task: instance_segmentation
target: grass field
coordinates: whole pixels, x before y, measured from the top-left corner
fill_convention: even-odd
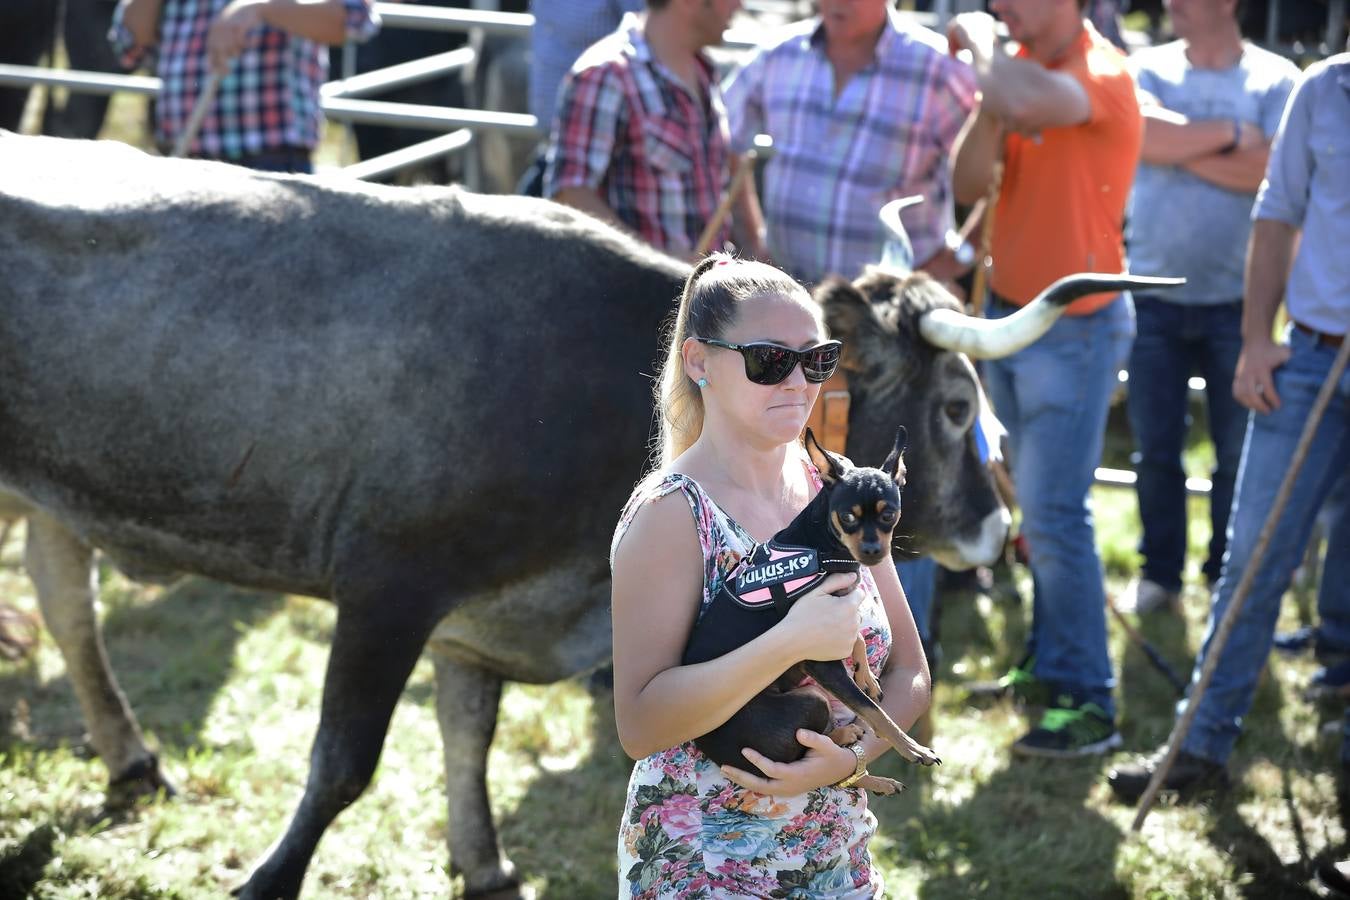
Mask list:
[[[50,638],[21,663],[0,663],[0,897],[208,898],[235,886],[284,826],[302,787],[333,616],[330,605],[310,599],[252,594],[196,579],[165,589],[136,586],[109,569],[102,574],[109,650],[124,687],[182,794],[111,819],[101,812],[103,769],[87,750],[75,701]],[[1013,759],[1006,748],[1025,728],[1024,718],[1004,701],[982,709],[967,704],[962,682],[999,675],[1017,657],[1025,631],[1025,608],[982,595],[947,594],[942,624],[945,654],[934,701],[935,745],[945,760],[940,770],[919,773],[890,760],[881,769],[911,784],[907,795],[873,803],[882,827],[873,847],[895,897],[1304,897],[1314,860],[1346,851],[1346,825],[1338,798],[1338,713],[1310,707],[1297,697],[1313,663],[1277,659],[1269,666],[1235,763],[1240,785],[1226,798],[1205,806],[1159,808],[1138,837],[1128,832],[1133,811],[1112,804],[1101,776],[1115,758],[1062,764]],[[541,897],[602,898],[613,894],[613,841],[629,765],[616,740],[609,697],[572,681],[547,687],[510,687],[490,765],[492,795],[505,846]],[[429,662],[421,663],[398,709],[375,784],[328,832],[305,883],[313,897],[443,897],[450,883],[443,840],[445,812]],[[1122,726],[1128,748],[1150,748],[1166,737],[1170,727],[1170,688],[1113,629],[1113,655],[1120,667]],[[1131,494],[1102,492],[1096,499],[1112,586],[1120,587],[1137,534]],[[1205,594],[1195,586],[1186,595],[1186,619],[1147,617],[1141,628],[1184,671],[1202,628]],[[16,563],[21,544],[16,530],[0,559],[0,599],[33,611],[31,588]],[[1285,626],[1305,620],[1309,598],[1299,595],[1286,606]]]

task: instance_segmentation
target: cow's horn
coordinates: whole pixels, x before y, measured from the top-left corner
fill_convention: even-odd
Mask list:
[[[1071,301],[1089,294],[1144,288],[1155,289],[1185,284],[1185,278],[1171,278],[1086,273],[1062,277],[1024,307],[1011,315],[1000,319],[986,319],[969,316],[951,309],[936,309],[924,314],[919,321],[920,333],[929,343],[941,348],[964,353],[974,359],[992,359],[1003,358],[1029,346],[1049,330]]]

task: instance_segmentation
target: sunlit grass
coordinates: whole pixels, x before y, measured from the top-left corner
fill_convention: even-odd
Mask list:
[[[101,811],[104,772],[85,747],[77,708],[49,638],[23,663],[0,663],[0,896],[153,898],[218,896],[238,883],[285,826],[304,784],[334,612],[326,602],[253,594],[193,579],[166,590],[135,586],[110,570],[103,573],[106,625],[113,664],[182,795],[110,820]],[[894,897],[1204,897],[1297,895],[1320,855],[1345,852],[1346,836],[1337,799],[1338,735],[1324,727],[1334,714],[1297,699],[1313,663],[1278,659],[1269,667],[1234,762],[1239,785],[1227,798],[1196,807],[1161,805],[1137,837],[1129,831],[1133,810],[1112,804],[1102,776],[1115,758],[1062,764],[1014,759],[1007,750],[1028,722],[1006,702],[980,708],[967,703],[963,682],[998,676],[1019,655],[1026,628],[1026,609],[976,594],[946,594],[941,635],[946,654],[935,695],[936,744],[945,765],[918,772],[892,758],[878,768],[910,784],[906,795],[873,802],[882,826],[873,848]],[[616,740],[608,697],[571,681],[547,687],[508,687],[490,763],[490,785],[504,844],[540,896],[564,898],[613,896],[615,834],[629,766]],[[446,818],[430,662],[417,667],[393,721],[379,773],[370,790],[329,829],[305,882],[312,897],[443,897],[452,884],[444,842]],[[1114,626],[1111,648],[1120,674],[1121,727],[1131,751],[1152,748],[1171,730],[1171,688]],[[1122,585],[1137,532],[1131,493],[1108,490],[1094,496],[1111,587]],[[1206,595],[1193,583],[1186,592],[1184,630],[1170,617],[1147,618],[1141,629],[1183,673],[1204,627]],[[17,531],[0,568],[0,599],[33,611],[31,589],[15,563]],[[1306,598],[1284,610],[1284,626],[1304,617]]]

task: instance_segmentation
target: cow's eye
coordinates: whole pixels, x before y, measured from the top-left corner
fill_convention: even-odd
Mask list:
[[[967,423],[970,411],[970,405],[968,401],[964,400],[954,400],[946,403],[943,408],[945,414],[954,425],[963,426]]]

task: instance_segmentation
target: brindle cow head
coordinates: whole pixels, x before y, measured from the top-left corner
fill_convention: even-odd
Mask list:
[[[920,320],[933,309],[960,311],[958,301],[923,272],[901,277],[875,268],[853,283],[837,278],[823,283],[816,293],[832,336],[845,342],[842,364],[848,375],[851,399],[846,453],[852,459],[877,459],[883,456],[898,424],[909,430],[908,471],[901,522],[895,533],[899,560],[927,552],[947,567],[960,569],[991,562],[1002,549],[1010,521],[977,446],[974,431],[982,400],[976,373],[966,356],[933,346],[920,333]]]
[[[1006,357],[1031,344],[1049,329],[1072,300],[1088,294],[1177,285],[1183,280],[1089,273],[1062,277],[1016,314],[995,321],[967,316],[956,299],[928,275],[872,268],[853,283],[831,278],[815,291],[833,337],[844,342],[843,368],[848,373],[851,401],[846,454],[855,459],[882,458],[898,424],[909,429],[908,480],[896,543],[901,559],[925,552],[948,568],[961,569],[994,561],[1005,543],[1010,515],[998,496],[976,435],[976,422],[993,423],[992,415],[980,415],[986,403],[970,360]],[[1002,427],[983,429],[986,442],[997,442]]]

